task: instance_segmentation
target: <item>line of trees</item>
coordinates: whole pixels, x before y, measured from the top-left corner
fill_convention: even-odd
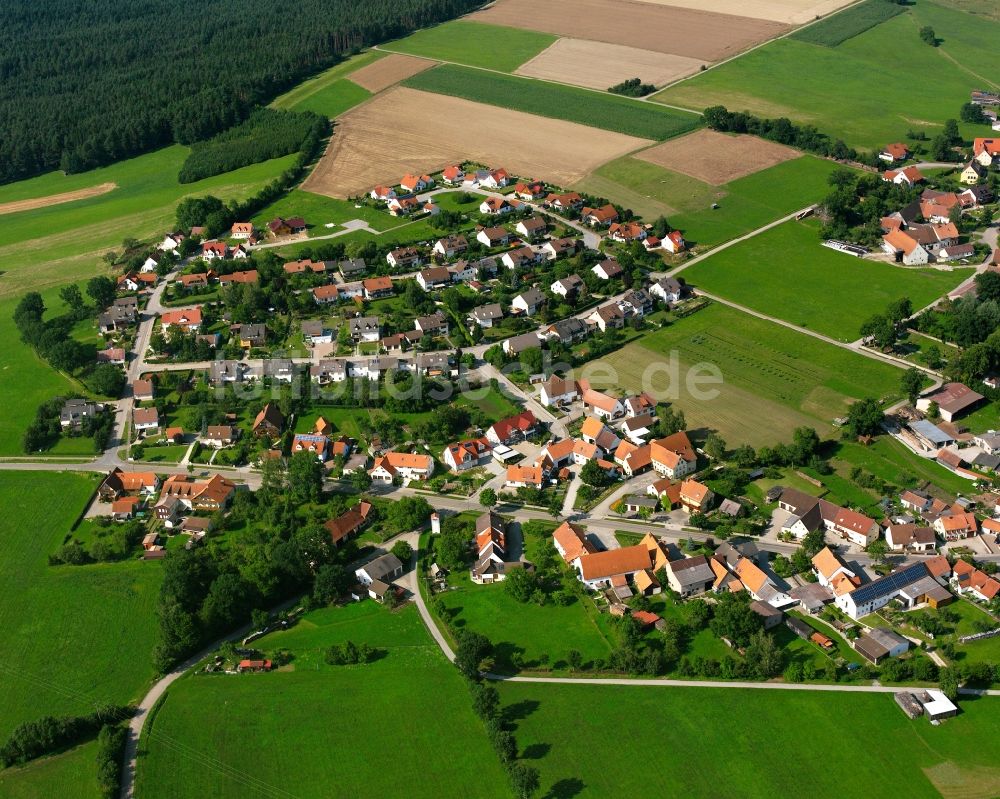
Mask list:
[[[48,716],[20,724],[0,747],[0,763],[5,767],[24,764],[39,757],[71,747],[96,736],[105,724],[119,722],[131,715],[132,709],[125,706],[108,705],[99,708],[89,715],[59,718]]]
[[[193,144],[241,122],[256,108],[308,76],[365,47],[463,14],[482,4],[477,0],[305,0],[291,8],[275,0],[217,0],[207,15],[192,14],[190,5],[176,0],[124,5],[113,0],[93,0],[83,5],[72,0],[51,0],[43,4],[16,1],[0,4],[0,184],[56,169],[77,173],[174,143]],[[162,38],[170,44],[150,46]]]
[[[300,151],[310,135],[321,140],[328,130],[328,121],[314,112],[294,112],[259,107],[248,119],[204,142],[195,144],[177,175],[180,183],[188,183],[274,158]]]

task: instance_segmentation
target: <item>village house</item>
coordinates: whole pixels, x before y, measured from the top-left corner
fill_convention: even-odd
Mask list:
[[[442,460],[452,471],[461,471],[479,466],[489,460],[492,447],[487,439],[481,438],[461,441],[447,445],[442,453]]]
[[[369,194],[370,198],[377,201],[387,202],[397,196],[394,188],[386,186],[378,185],[371,190]]]
[[[961,383],[953,382],[945,384],[938,389],[919,398],[916,405],[918,410],[927,412],[932,403],[936,403],[941,417],[947,422],[951,422],[984,400],[983,396]]]
[[[678,479],[694,472],[697,468],[697,457],[692,444],[685,431],[678,432],[651,442],[651,458],[653,469],[659,474],[672,479]]]
[[[60,413],[60,425],[64,428],[78,428],[85,419],[89,419],[98,415],[103,407],[96,403],[83,399],[70,399],[64,403]]]
[[[416,329],[429,336],[447,336],[449,331],[449,327],[447,319],[441,311],[437,311],[431,315],[416,318],[414,324]]]
[[[650,294],[664,302],[670,304],[678,302],[681,298],[683,294],[683,285],[678,279],[670,277],[663,277],[651,284],[648,289]]]
[[[420,251],[411,246],[395,248],[386,255],[386,260],[389,265],[394,268],[409,268],[419,266],[422,261]]]
[[[480,205],[478,210],[481,214],[488,215],[502,215],[510,213],[514,210],[513,206],[505,199],[500,197],[487,197]]]
[[[887,253],[894,256],[899,261],[908,266],[926,265],[930,258],[929,252],[911,236],[902,230],[893,230],[883,236],[882,249]]]
[[[369,597],[381,601],[386,597],[392,581],[403,575],[404,565],[392,552],[383,554],[355,570],[355,575],[361,585],[369,589]]]
[[[544,293],[536,287],[532,287],[517,295],[511,303],[512,311],[516,313],[521,313],[528,316],[533,316],[537,313],[539,309],[547,303],[547,299]]]
[[[619,466],[626,477],[631,478],[649,469],[652,464],[650,445],[638,445],[629,441],[622,441],[616,449],[613,456],[615,463]],[[677,504],[676,500],[670,507]]]
[[[488,329],[501,322],[503,318],[503,310],[501,305],[497,303],[493,303],[476,307],[469,313],[469,319],[475,324],[484,329]]]
[[[912,186],[918,183],[925,182],[926,178],[918,168],[914,166],[910,166],[899,170],[888,170],[883,173],[882,180],[900,185]]]
[[[257,270],[243,270],[219,276],[219,284],[224,287],[234,284],[257,284],[259,280],[259,275]]]
[[[405,192],[413,193],[424,190],[432,186],[434,182],[433,178],[428,175],[418,175],[406,174],[399,183],[401,187]]]
[[[624,415],[624,406],[620,400],[609,395],[591,388],[586,381],[582,381],[579,386],[582,390],[581,399],[586,410],[603,419],[614,420]]]
[[[461,184],[465,179],[465,173],[461,166],[457,165],[452,165],[445,168],[442,172],[442,182],[452,186]]]
[[[646,238],[647,232],[643,226],[634,222],[625,222],[623,223],[612,223],[609,229],[609,235],[612,240],[617,242],[626,243],[634,241],[640,241]]]
[[[511,338],[505,339],[502,345],[503,352],[509,356],[516,356],[530,349],[537,348],[541,348],[542,343],[537,334],[533,332],[528,332]]]
[[[544,482],[544,474],[541,466],[512,465],[507,467],[506,474],[505,487],[514,488],[531,487],[529,488],[541,489]]]
[[[588,541],[582,528],[569,522],[563,522],[553,533],[553,546],[567,564],[571,564],[583,555],[596,553],[596,548]]]
[[[106,476],[98,488],[98,496],[102,501],[109,502],[116,500],[124,496],[150,496],[155,494],[160,486],[160,479],[154,472],[139,472],[131,471],[127,472],[115,466]]]
[[[351,337],[354,341],[375,342],[381,338],[381,327],[379,317],[365,316],[351,318],[348,322],[348,327]]]
[[[148,435],[155,434],[159,428],[159,421],[158,410],[154,407],[150,408],[137,408],[132,411],[132,427],[135,432],[144,435]]]
[[[538,423],[533,413],[528,409],[517,415],[506,418],[495,423],[488,429],[486,435],[488,440],[494,445],[509,445],[528,438],[536,432]]]
[[[426,481],[432,476],[434,469],[434,461],[431,456],[417,453],[390,452],[374,460],[373,467],[368,471],[372,480],[384,483],[391,483],[397,478],[406,481]]]
[[[934,551],[936,547],[936,541],[935,530],[930,527],[907,523],[889,525],[886,529],[885,538],[890,550],[896,552],[904,551],[921,552],[927,552]]]
[[[294,436],[290,450],[292,455],[304,452],[314,455],[318,461],[325,462],[329,456],[329,446],[330,442],[327,436],[313,433],[299,433]]]
[[[534,240],[544,235],[548,231],[548,226],[545,220],[540,217],[531,217],[519,221],[515,226],[515,231],[527,240]]]
[[[550,291],[565,298],[570,298],[577,295],[585,286],[583,281],[577,274],[573,274],[553,282],[550,287]]]
[[[716,578],[706,556],[700,555],[667,562],[666,569],[668,584],[671,589],[683,597],[688,597],[703,593],[711,589]]]
[[[609,303],[594,310],[586,319],[587,322],[597,327],[601,332],[605,332],[610,329],[621,329],[624,325],[625,317],[624,313],[617,303]]]
[[[690,513],[706,513],[711,507],[715,497],[714,493],[704,484],[688,478],[681,483],[680,492],[681,506]],[[654,459],[654,468],[656,463]]]
[[[254,436],[259,438],[265,436],[272,439],[276,439],[280,436],[285,424],[285,420],[283,415],[277,405],[273,403],[267,403],[256,416],[252,425],[251,431]]]
[[[868,630],[853,642],[853,648],[867,660],[876,666],[889,658],[896,657],[906,652],[909,647],[909,641],[894,631],[884,627],[875,627]]]
[[[230,329],[234,337],[239,343],[241,347],[245,348],[260,347],[266,345],[267,335],[266,325],[262,323],[248,323],[243,324],[232,325]]]
[[[978,137],[973,140],[973,159],[983,166],[989,167],[994,165],[1000,156],[1000,138],[980,138]]]
[[[959,594],[967,596],[984,603],[991,603],[1000,593],[1000,582],[964,560],[960,560],[955,563],[952,578],[952,583]]]
[[[616,208],[612,204],[607,204],[598,208],[584,207],[581,211],[581,220],[585,223],[592,227],[606,227],[619,220],[619,215]]]
[[[546,341],[555,340],[566,346],[582,341],[587,337],[589,331],[586,323],[575,317],[570,317],[559,321],[543,329],[541,335]]]
[[[616,260],[608,258],[592,267],[592,272],[599,278],[603,280],[610,280],[621,276],[623,269]]]
[[[160,316],[160,323],[164,334],[169,335],[170,329],[177,328],[187,332],[195,333],[199,331],[202,323],[202,311],[200,306],[168,311],[163,312]]]
[[[160,497],[161,501],[171,498],[177,498],[188,510],[201,511],[212,513],[225,509],[236,490],[236,484],[217,474],[207,479],[197,479],[187,475],[175,474],[168,477],[162,486]]]
[[[533,181],[531,182],[519,182],[515,185],[514,194],[520,199],[531,202],[539,200],[545,197],[547,192],[545,185],[542,181]]]
[[[433,252],[443,258],[450,259],[467,251],[468,247],[468,242],[465,236],[460,234],[454,234],[437,240],[432,248]]]
[[[330,540],[335,547],[339,547],[352,537],[356,536],[363,528],[368,521],[373,507],[369,502],[361,501],[336,518],[327,521],[323,526],[330,535]]]
[[[504,227],[487,227],[477,232],[476,240],[488,248],[494,248],[508,245],[510,234]]]
[[[230,253],[228,244],[225,242],[213,241],[211,242],[206,242],[202,244],[202,258],[207,261],[219,259],[224,259],[228,258]]]
[[[206,427],[205,433],[199,436],[198,441],[203,445],[218,449],[229,446],[235,443],[239,436],[239,429],[231,425],[211,425]]]
[[[978,534],[979,530],[977,518],[972,512],[952,513],[938,517],[933,523],[933,529],[940,537],[947,541],[954,541],[964,539]]]
[[[394,284],[391,278],[386,276],[379,276],[365,279],[361,282],[364,289],[365,299],[372,300],[388,297],[394,294]]]
[[[616,549],[582,554],[572,564],[576,568],[580,580],[589,588],[595,590],[606,587],[616,589],[624,589],[619,596],[623,594],[627,597],[632,593],[627,584],[637,573],[649,570],[652,563],[649,549],[641,544]]]
[[[931,576],[923,562],[917,562],[906,566],[836,597],[835,605],[855,621],[877,610],[896,598],[907,608],[925,601],[935,606],[946,603],[952,596]]]
[[[564,238],[549,239],[540,247],[541,251],[549,260],[553,260],[563,257],[567,257],[575,254],[581,245],[578,240],[570,237],[562,237]]]
[[[416,278],[417,283],[426,291],[431,291],[449,285],[452,281],[451,274],[446,267],[440,266],[426,268],[420,271]]]
[[[541,258],[540,254],[535,252],[530,246],[523,246],[504,253],[500,258],[500,260],[508,270],[526,269],[538,262]]]
[[[567,404],[579,398],[578,384],[573,380],[553,375],[540,386],[540,400],[543,406],[548,407]]]
[[[558,211],[564,212],[582,207],[584,201],[583,197],[577,192],[568,192],[561,194],[551,193],[546,197],[545,204]]]
[[[909,149],[904,143],[889,143],[879,154],[879,158],[884,161],[891,163],[901,161],[905,161],[910,155]]]

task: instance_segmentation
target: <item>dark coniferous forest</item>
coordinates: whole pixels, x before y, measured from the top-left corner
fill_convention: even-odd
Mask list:
[[[265,103],[306,76],[331,65],[357,49],[459,15],[479,5],[481,0],[301,0],[295,3],[261,0],[6,0],[0,4],[0,184],[56,169],[78,173],[175,142],[189,144],[209,137],[247,118],[257,105]]]

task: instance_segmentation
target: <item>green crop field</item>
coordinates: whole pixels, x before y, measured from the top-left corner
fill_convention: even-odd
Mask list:
[[[792,221],[774,228],[716,254],[684,271],[685,278],[697,287],[755,310],[844,341],[857,340],[861,325],[874,314],[881,313],[889,303],[902,297],[909,297],[915,309],[922,308],[955,287],[970,274],[970,269],[957,269],[947,272],[931,268],[905,268],[883,262],[864,260],[822,247],[815,222],[800,223]]]
[[[151,799],[213,796],[220,799],[259,796],[307,797],[360,796],[392,787],[392,792],[411,797],[475,796],[509,797],[506,779],[479,720],[473,715],[468,692],[458,672],[446,661],[423,627],[415,606],[393,612],[370,602],[315,611],[291,630],[264,638],[254,644],[269,653],[281,647],[295,656],[288,668],[270,674],[193,676],[176,683],[146,729],[141,746],[136,794]],[[362,666],[332,667],[324,664],[321,653],[329,646],[346,641],[371,644],[386,653],[377,662]]]
[[[97,197],[4,215],[0,227],[0,263],[4,272],[0,280],[0,298],[21,294],[27,290],[60,285],[106,272],[100,257],[109,250],[119,250],[125,238],[145,239],[160,236],[174,225],[174,209],[183,197],[210,193],[223,199],[249,196],[291,165],[294,154],[181,186],[176,175],[189,150],[177,145],[86,173],[67,176],[57,172],[0,187],[0,203],[44,196],[115,182],[118,188]]]
[[[311,111],[334,119],[372,96],[371,92],[348,79],[339,79],[326,84],[321,88],[295,103],[294,110],[299,111]]]
[[[511,72],[541,52],[557,40],[556,36],[539,32],[462,20],[454,20],[418,31],[403,39],[384,44],[380,49],[506,72]]]
[[[453,65],[442,65],[420,73],[404,81],[403,85],[416,89],[454,96],[542,116],[560,119],[644,138],[662,140],[693,129],[700,124],[699,116],[653,104],[643,103],[616,96],[521,77],[505,75]]]
[[[152,677],[151,654],[157,636],[156,599],[161,571],[159,564],[142,562],[50,567],[46,557],[61,545],[96,484],[96,477],[68,473],[3,471],[0,475],[0,496],[5,498],[0,522],[0,698],[0,739],[5,738],[16,724],[48,714],[65,716],[89,711],[95,702],[124,702],[137,698]]]
[[[0,770],[0,794],[7,799],[50,799],[55,796],[61,799],[97,799],[101,796],[97,778],[96,756],[98,747],[96,741],[91,741],[63,753],[33,761],[23,767]]]
[[[680,229],[691,247],[708,248],[751,231],[763,225],[821,200],[829,193],[827,178],[836,165],[831,162],[808,156],[785,162],[721,186],[715,186],[629,156],[604,164],[575,187],[608,198],[629,207],[650,221],[660,215],[666,216],[674,227]]]
[[[656,94],[655,100],[699,110],[717,104],[770,117],[787,116],[795,122],[813,124],[821,131],[861,149],[874,149],[904,138],[908,130],[923,130],[933,137],[948,118],[956,118],[971,89],[996,88],[1000,81],[1000,50],[991,44],[1000,40],[1000,23],[950,8],[934,0],[921,0],[902,13],[832,48],[790,38],[780,39]],[[943,43],[935,49],[920,40],[918,30],[929,24]],[[987,127],[962,125],[964,136],[989,135]],[[879,86],[906,87],[898,91],[879,91],[873,87],[872,76],[877,74]],[[919,63],[921,78],[914,80],[914,66]]]
[[[885,397],[898,395],[901,370],[719,304],[714,304],[624,347],[616,353],[586,367],[592,385],[632,391],[647,390],[658,399],[675,403],[685,414],[690,429],[718,430],[731,447],[746,443],[756,446],[790,440],[795,426],[814,426],[823,434],[832,434],[831,420],[843,415],[852,400],[868,396]],[[722,384],[701,384],[702,390],[718,390],[717,397],[699,400],[687,383],[691,367],[701,364],[719,368]]]
[[[291,110],[312,110],[322,114],[323,104],[338,96],[336,89],[331,89],[334,85],[338,85],[352,72],[385,56],[381,51],[367,51],[350,58],[301,83],[272,102],[273,107]],[[315,99],[317,95],[325,99]],[[355,84],[355,88],[361,88]]]
[[[835,47],[845,41],[905,11],[905,6],[881,0],[868,0],[791,34],[791,38],[810,43],[831,47]]]
[[[872,797],[990,797],[1000,794],[1000,743],[993,733],[999,700],[992,698],[963,701],[960,715],[935,728],[925,719],[907,720],[890,695],[787,691],[502,683],[501,696],[516,720],[518,744],[538,754],[534,765],[541,773],[541,794],[549,796],[598,797],[635,795],[747,799],[797,795],[807,785],[809,794],[820,799],[868,799]],[[606,740],[610,722],[625,726],[636,746],[615,746]],[[881,752],[891,753],[892,768],[886,768],[884,758],[871,756],[873,740]],[[774,730],[781,744],[768,745],[763,730]],[[844,767],[831,767],[831,757]]]

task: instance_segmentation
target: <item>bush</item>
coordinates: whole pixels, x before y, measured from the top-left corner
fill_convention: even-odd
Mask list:
[[[0,749],[0,762],[5,767],[21,765],[44,755],[49,754],[79,743],[94,736],[104,725],[107,719],[121,720],[131,714],[131,709],[124,706],[106,706],[87,716],[57,718],[48,716],[18,725]]]
[[[122,768],[124,757],[124,751],[128,733],[124,727],[116,725],[104,725],[98,734],[97,776],[102,796],[106,799],[114,799],[120,794]]]

